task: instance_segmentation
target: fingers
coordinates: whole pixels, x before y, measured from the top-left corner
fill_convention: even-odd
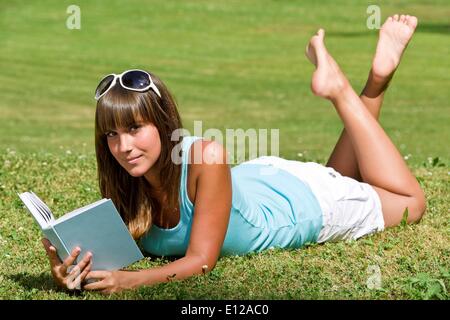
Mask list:
[[[79,269],[80,270],[85,270],[87,266],[87,265],[91,263],[92,254],[89,252],[87,253],[86,253],[82,260],[77,264],[77,266]]]
[[[52,246],[51,242],[47,239],[46,238],[42,238],[41,241],[47,254],[49,254],[50,248]]]
[[[84,271],[91,262],[92,253],[88,252],[79,263],[75,266],[70,266],[69,265],[68,270],[70,270],[68,276],[72,276],[74,278],[79,275],[81,271]]]
[[[75,266],[69,274],[67,278],[66,277],[67,288],[71,290],[76,289],[81,289],[81,284],[87,275],[89,273],[92,266],[92,261],[89,261],[89,262],[85,267],[80,269],[79,265]],[[84,270],[81,272],[80,274],[80,270]]]
[[[92,279],[97,281],[90,283],[86,284],[83,288],[86,290],[97,290],[104,289],[105,285],[102,280],[103,280],[108,276],[110,275],[110,272],[106,271],[90,271],[85,278],[86,281]]]
[[[87,275],[86,280],[93,279],[102,279],[108,276],[111,272],[107,271],[92,271]]]
[[[60,272],[65,279],[64,282],[69,290],[77,289],[81,289],[81,283],[89,272],[92,266],[92,255],[89,251],[78,264],[74,266],[70,266],[66,269],[71,271],[66,275],[63,272],[63,267],[61,267]],[[70,256],[66,261],[70,262]]]
[[[45,248],[49,247],[51,244],[49,240],[45,238],[42,238],[41,241],[43,244]]]
[[[80,279],[80,283],[84,280],[91,270],[92,266],[92,261],[89,262],[89,263],[80,275],[79,277]]]
[[[61,273],[65,274],[66,272],[67,274],[67,269],[75,262],[81,250],[79,247],[76,247],[76,248],[72,250],[71,254],[65,259],[61,267]]]
[[[50,261],[51,267],[59,265],[62,263],[57,254],[57,250],[56,249],[51,243],[48,239],[44,238],[41,240],[43,244],[46,251],[46,253]]]

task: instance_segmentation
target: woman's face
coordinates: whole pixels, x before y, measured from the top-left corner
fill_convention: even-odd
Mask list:
[[[118,128],[114,131],[110,131],[106,133],[108,145],[111,152],[114,157],[125,170],[131,175],[135,177],[141,176],[148,172],[158,160],[161,150],[161,143],[159,133],[157,129],[153,124],[147,123],[137,123],[127,128]]]

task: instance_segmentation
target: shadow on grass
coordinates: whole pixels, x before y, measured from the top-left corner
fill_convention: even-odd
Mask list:
[[[38,275],[26,273],[27,272],[21,272],[21,273],[9,275],[5,276],[19,285],[24,289],[28,291],[35,289],[43,291],[51,291],[49,290],[63,292],[71,296],[78,296],[81,292],[76,290],[74,291],[65,291],[58,287],[51,276],[45,273],[42,273]]]
[[[151,260],[163,260],[167,262],[174,262],[174,261],[179,259],[183,257],[184,256],[159,256],[148,253],[144,251],[143,250],[143,254],[145,258],[149,258]]]
[[[362,37],[366,37],[373,36],[377,34],[376,30],[368,30],[366,31],[327,31],[326,34],[327,37],[340,37],[347,38]]]
[[[450,35],[450,24],[424,23],[420,23],[420,21],[416,32],[436,33]]]
[[[422,23],[419,22],[416,32],[425,33],[436,33],[441,34],[450,35],[450,24],[426,23],[428,22]],[[378,30],[372,30],[368,29],[363,31],[327,31],[326,34],[327,36],[349,38],[359,37],[378,36]]]

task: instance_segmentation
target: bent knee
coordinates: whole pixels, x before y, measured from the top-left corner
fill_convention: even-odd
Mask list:
[[[378,187],[374,187],[380,198],[382,206],[383,216],[385,223],[385,227],[392,227],[401,224],[406,210],[408,211],[407,223],[415,223],[420,221],[426,210],[426,201],[425,196],[422,190],[418,188],[409,196],[397,194]]]
[[[407,218],[408,223],[415,223],[419,222],[425,213],[426,211],[426,199],[423,191],[421,190],[419,191],[417,195],[413,196],[411,200],[411,204],[408,207],[408,220]]]

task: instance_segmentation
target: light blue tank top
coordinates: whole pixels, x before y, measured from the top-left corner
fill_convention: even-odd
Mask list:
[[[270,166],[265,164],[253,164],[244,162],[231,169],[232,185],[232,204],[229,223],[223,246],[221,250],[221,255],[241,255],[252,252],[258,252],[272,247],[289,248],[298,248],[307,243],[312,243],[316,242],[322,226],[322,212],[318,202],[308,185],[295,176],[285,170],[279,169],[272,172]],[[183,138],[182,145],[182,168],[180,184],[180,221],[176,226],[170,229],[163,229],[153,225],[147,234],[141,240],[141,244],[144,250],[152,254],[160,256],[184,256],[187,250],[194,211],[194,207],[187,194],[187,178],[189,149],[193,142],[202,137],[188,136]]]

